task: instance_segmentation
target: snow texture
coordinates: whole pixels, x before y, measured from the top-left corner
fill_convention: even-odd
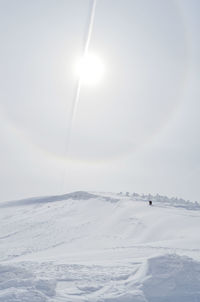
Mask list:
[[[40,302],[47,301],[47,298],[55,295],[55,290],[56,284],[55,280],[37,279],[34,274],[27,270],[23,268],[15,266],[9,265],[0,265],[0,301],[5,302],[29,302],[31,301],[36,302],[36,301]]]

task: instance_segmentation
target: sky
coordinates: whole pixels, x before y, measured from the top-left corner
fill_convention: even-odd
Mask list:
[[[149,193],[180,197],[194,201],[200,201],[200,189],[199,185],[200,171],[200,144],[199,140],[200,124],[199,116],[200,78],[200,39],[199,35],[200,21],[200,2],[196,0],[97,0],[92,34],[88,52],[93,52],[103,61],[105,69],[103,77],[98,84],[89,86],[81,85],[79,102],[71,131],[71,137],[68,151],[66,147],[71,113],[77,85],[77,77],[75,73],[75,64],[83,51],[88,29],[92,4],[92,0],[0,0],[0,141],[0,174],[1,192],[0,201],[17,199],[35,196],[58,194],[78,190]]]

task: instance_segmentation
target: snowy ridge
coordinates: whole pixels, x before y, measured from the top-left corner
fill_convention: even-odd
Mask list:
[[[108,301],[133,302],[193,302],[200,301],[200,243],[197,230],[200,226],[200,213],[198,207],[193,207],[187,202],[182,204],[181,208],[170,199],[163,202],[152,198],[154,206],[149,206],[147,201],[149,196],[139,196],[126,194],[102,193],[94,193],[78,191],[60,196],[41,197],[1,204],[0,223],[0,302],[67,302],[80,301],[103,302]]]
[[[74,192],[60,195],[47,196],[43,197],[33,197],[25,199],[18,200],[6,202],[2,202],[0,203],[0,207],[5,207],[23,205],[27,205],[41,203],[47,203],[61,201],[70,199],[75,200],[87,200],[93,198],[100,198],[107,201],[114,202],[118,201],[120,199],[116,199],[111,197],[100,195],[98,195],[91,193],[83,191],[78,191]]]
[[[169,197],[157,194],[155,195],[150,194],[144,195],[146,194],[130,193],[129,192],[123,193],[121,192],[117,194],[113,193],[101,192],[95,193],[83,191],[78,191],[66,194],[49,196],[33,197],[25,199],[18,200],[5,202],[0,202],[0,207],[4,207],[20,205],[28,205],[32,203],[34,204],[39,203],[44,203],[60,201],[71,199],[76,200],[87,200],[92,198],[96,199],[100,198],[106,201],[115,202],[119,201],[122,198],[127,197],[131,200],[136,201],[148,201],[150,200],[157,204],[158,203],[171,206],[183,208],[190,210],[200,210],[200,203],[196,201],[192,202],[188,200],[187,201],[181,198],[173,197],[169,198]]]

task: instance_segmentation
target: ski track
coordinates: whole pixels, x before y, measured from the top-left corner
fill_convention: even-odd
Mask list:
[[[59,196],[35,198],[20,201],[0,203],[0,302],[86,302],[172,302],[200,302],[200,243],[197,231],[200,225],[200,214],[198,205],[187,202],[181,206],[173,203],[153,202],[153,206],[149,207],[146,200],[109,193],[76,192]]]

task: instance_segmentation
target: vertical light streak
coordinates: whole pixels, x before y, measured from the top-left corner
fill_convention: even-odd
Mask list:
[[[80,98],[81,82],[82,81],[81,76],[79,76],[76,87],[70,115],[68,131],[67,130],[66,138],[65,151],[64,153],[66,156],[69,151],[70,142],[71,138],[71,134],[74,121],[78,106]],[[91,13],[90,13],[88,29],[85,42],[84,45],[82,58],[86,57],[88,52],[92,34],[93,30],[95,16],[97,0],[93,0],[92,2]],[[64,168],[63,182],[61,190],[62,192],[64,191],[65,179],[66,169]]]
[[[93,28],[95,15],[96,7],[97,0],[93,0],[90,17],[89,28],[88,26],[88,31],[84,48],[83,55],[83,60],[87,55],[91,39]],[[73,101],[71,117],[70,124],[70,128],[71,128],[76,114],[79,101],[80,97],[81,81],[81,76],[79,76],[79,77],[75,94],[74,101]]]

